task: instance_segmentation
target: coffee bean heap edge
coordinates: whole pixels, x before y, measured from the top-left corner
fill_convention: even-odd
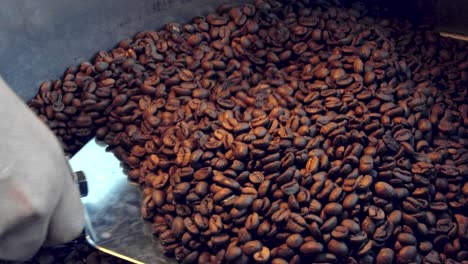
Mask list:
[[[98,53],[93,63],[87,62],[68,68],[61,80],[43,82],[38,95],[28,104],[60,139],[66,152],[74,153],[94,134],[108,144],[118,158],[127,165],[129,178],[140,183],[144,194],[141,211],[144,218],[153,222],[153,232],[159,237],[165,252],[183,263],[319,263],[458,263],[468,259],[468,218],[466,213],[468,189],[467,112],[468,51],[466,43],[444,38],[425,27],[414,28],[409,22],[366,16],[366,6],[357,4],[347,7],[309,1],[258,1],[254,5],[222,6],[205,17],[197,17],[187,24],[169,23],[162,30],[141,32],[132,39],[123,40],[114,50]]]

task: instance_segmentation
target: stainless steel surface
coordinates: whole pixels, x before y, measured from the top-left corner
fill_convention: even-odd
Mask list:
[[[160,243],[153,239],[149,223],[143,221],[140,215],[140,202],[141,192],[138,186],[130,183],[127,179],[120,162],[111,152],[106,152],[104,145],[100,144],[94,139],[89,142],[74,156],[70,160],[70,165],[74,171],[82,171],[86,177],[88,189],[88,195],[82,198],[86,213],[86,232],[88,241],[98,249],[110,254],[138,263],[177,263],[174,259],[166,258],[162,252]]]

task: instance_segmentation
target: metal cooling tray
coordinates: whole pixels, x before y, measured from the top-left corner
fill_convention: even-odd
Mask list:
[[[134,263],[177,263],[172,259],[168,258],[163,254],[162,247],[152,234],[150,224],[142,219],[140,211],[141,191],[138,186],[128,181],[121,163],[111,152],[106,152],[106,145],[92,139],[77,153],[68,161],[73,171],[80,171],[78,178],[84,174],[87,184],[87,195],[81,198],[85,208],[85,215],[86,223],[85,228],[87,241],[93,246],[99,250]]]

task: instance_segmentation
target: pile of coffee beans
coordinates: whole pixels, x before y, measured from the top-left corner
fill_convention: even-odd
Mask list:
[[[458,263],[468,260],[468,139],[468,44],[443,37],[423,26],[414,27],[406,21],[368,16],[365,5],[338,6],[306,0],[294,1],[257,0],[253,5],[223,6],[205,17],[197,17],[187,24],[169,23],[163,30],[140,32],[132,39],[123,40],[114,50],[98,53],[94,61],[69,68],[61,80],[45,82],[29,105],[58,136],[67,152],[74,152],[94,135],[106,142],[118,158],[128,165],[128,178],[140,183],[144,194],[141,211],[144,218],[154,223],[153,228],[166,253],[185,263]]]

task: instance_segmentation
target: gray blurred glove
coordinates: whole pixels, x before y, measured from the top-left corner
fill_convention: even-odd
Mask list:
[[[63,152],[55,136],[27,107],[9,88],[0,76],[0,260],[12,260],[17,261],[26,260],[32,257],[42,245],[53,245],[67,242],[77,237],[82,231],[84,224],[84,213],[78,189],[74,183]]]

